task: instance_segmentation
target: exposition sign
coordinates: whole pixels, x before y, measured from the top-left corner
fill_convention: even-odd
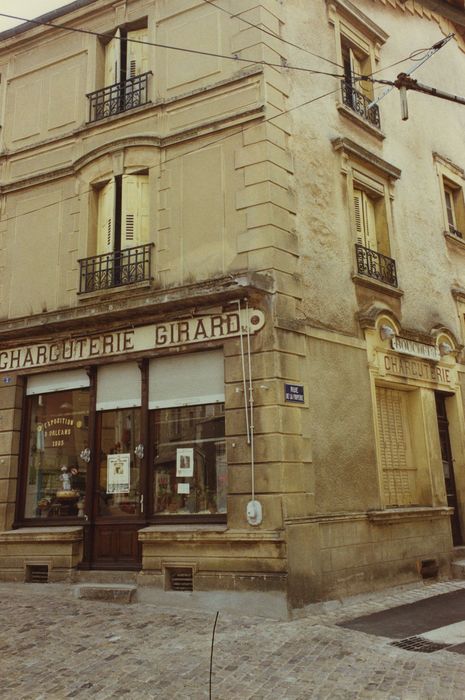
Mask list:
[[[254,309],[243,309],[237,311],[201,316],[138,327],[130,329],[71,339],[12,348],[0,349],[0,372],[8,372],[40,367],[48,367],[64,363],[88,361],[122,354],[161,349],[235,337],[248,333],[253,334],[265,325],[265,317],[262,311]]]

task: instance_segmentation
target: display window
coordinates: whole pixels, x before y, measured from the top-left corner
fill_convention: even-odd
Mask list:
[[[154,455],[153,470],[154,515],[183,515],[200,514],[204,515],[226,513],[227,485],[227,471],[225,445],[224,403],[198,405],[162,409],[152,412],[152,433],[154,437],[153,451]]]
[[[48,393],[40,393],[30,397],[30,421],[25,504],[25,517],[47,519],[61,517],[84,517],[87,470],[87,464],[79,457],[88,447],[89,419],[89,390],[85,388]]]

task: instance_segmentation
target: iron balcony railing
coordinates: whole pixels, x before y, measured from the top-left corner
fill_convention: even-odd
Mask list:
[[[449,226],[449,233],[458,238],[463,239],[463,235],[462,232],[455,228],[454,226],[450,225]]]
[[[153,243],[78,260],[80,267],[80,284],[79,293],[84,293],[113,288],[145,281],[151,280],[151,254]]]
[[[394,287],[398,287],[398,282],[397,277],[395,260],[378,252],[365,247],[356,243],[356,251],[357,267],[358,273],[379,281]]]
[[[356,90],[353,84],[346,80],[341,81],[342,99],[344,104],[375,127],[380,128],[380,117],[378,105],[369,106],[371,101],[367,96]]]
[[[101,119],[124,112],[148,103],[148,78],[152,73],[150,71],[128,79],[122,82],[114,84],[88,94],[89,102],[89,122],[94,122]]]

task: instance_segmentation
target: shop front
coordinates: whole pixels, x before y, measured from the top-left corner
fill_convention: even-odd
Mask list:
[[[232,312],[200,316],[64,340],[5,349],[0,354],[0,367],[4,383],[15,374],[23,377],[24,393],[16,506],[13,530],[4,534],[4,545],[26,538],[30,545],[22,547],[23,559],[2,557],[0,570],[17,566],[16,579],[31,562],[51,562],[52,555],[36,545],[68,533],[75,543],[73,563],[81,569],[141,570],[143,551],[140,533],[151,527],[166,531],[211,527],[223,533],[227,526],[228,478],[225,419],[225,342],[240,340],[241,346],[264,326],[263,312],[247,308]]]

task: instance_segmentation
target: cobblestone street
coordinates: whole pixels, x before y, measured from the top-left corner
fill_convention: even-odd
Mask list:
[[[210,646],[214,615],[136,603],[130,605],[80,600],[73,597],[71,589],[63,586],[28,584],[1,584],[1,666],[0,697],[4,700],[40,700],[124,698],[138,700],[154,698],[189,700],[208,698]],[[215,640],[212,691],[214,700],[317,699],[387,699],[417,700],[465,698],[465,669],[463,656],[441,650],[430,654],[412,652],[392,647],[389,639],[337,627],[337,622],[465,587],[465,582],[454,582],[385,591],[384,593],[311,607],[304,618],[288,622],[234,616],[220,613]]]

